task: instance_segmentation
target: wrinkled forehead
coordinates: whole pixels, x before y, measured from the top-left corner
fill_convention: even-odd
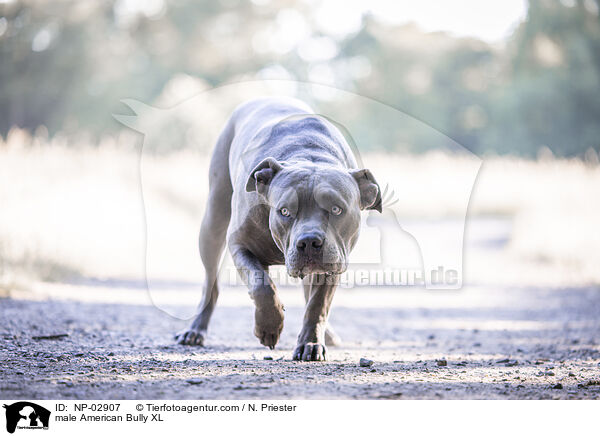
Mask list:
[[[358,197],[358,188],[353,178],[346,170],[329,168],[306,169],[302,168],[283,169],[274,179],[270,191],[271,200],[275,205],[284,202],[291,202],[296,203],[300,201],[307,203],[317,202],[321,206],[328,205],[332,202],[350,203]]]

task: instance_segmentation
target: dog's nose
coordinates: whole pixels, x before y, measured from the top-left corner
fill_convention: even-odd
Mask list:
[[[320,252],[322,248],[324,240],[324,236],[316,233],[310,233],[302,235],[297,239],[296,246],[299,252],[308,255],[312,255]]]

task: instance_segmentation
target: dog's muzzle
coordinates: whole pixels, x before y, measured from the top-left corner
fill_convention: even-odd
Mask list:
[[[346,264],[341,260],[339,250],[335,249],[328,245],[324,234],[317,232],[301,234],[297,239],[292,250],[288,250],[288,256],[286,256],[286,264],[289,274],[293,277],[298,277],[302,278],[307,275],[315,273],[334,274],[343,272],[346,268]]]

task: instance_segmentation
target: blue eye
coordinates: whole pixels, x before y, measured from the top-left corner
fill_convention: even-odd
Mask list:
[[[290,213],[288,209],[284,207],[285,208],[281,208],[279,212],[280,212],[281,215],[285,217],[289,217],[290,215]]]
[[[340,215],[342,213],[342,209],[341,208],[337,206],[333,206],[331,210],[332,214],[336,215]]]

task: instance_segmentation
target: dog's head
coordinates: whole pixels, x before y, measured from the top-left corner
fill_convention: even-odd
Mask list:
[[[299,162],[280,162],[270,157],[265,159],[250,172],[246,187],[247,192],[256,191],[261,201],[270,207],[269,225],[271,234],[279,249],[284,253],[286,266],[289,274],[294,277],[301,277],[313,273],[343,273],[347,267],[349,254],[357,240],[360,228],[360,211],[366,209],[382,211],[380,187],[368,169],[353,170],[305,161]]]

